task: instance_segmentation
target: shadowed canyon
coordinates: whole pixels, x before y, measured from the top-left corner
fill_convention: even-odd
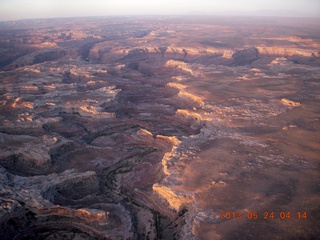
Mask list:
[[[76,239],[222,239],[317,239],[320,235],[320,124],[320,23],[314,19],[239,17],[159,17],[116,17],[24,20],[0,23],[0,239],[31,240]]]

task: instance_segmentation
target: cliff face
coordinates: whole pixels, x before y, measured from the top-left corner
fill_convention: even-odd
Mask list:
[[[8,199],[1,202],[1,236],[5,239],[22,239],[26,237],[31,237],[36,239],[47,238],[50,236],[59,237],[63,237],[70,234],[74,229],[78,229],[74,235],[84,239],[98,238],[98,239],[123,237],[128,238],[132,238],[132,233],[127,232],[131,227],[131,220],[127,212],[119,206],[115,206],[106,204],[98,207],[84,208],[73,209],[73,208],[56,205],[57,203],[66,204],[65,198],[70,198],[70,200],[77,200],[98,193],[98,180],[95,172],[88,172],[80,173],[74,170],[68,170],[59,174],[51,174],[46,176],[20,177],[7,174],[5,170],[1,167],[1,179],[3,180],[1,184],[2,194],[10,196],[10,200]],[[52,232],[48,237],[48,230]],[[123,224],[119,226],[119,220]],[[108,228],[109,232],[103,232]],[[14,182],[14,187],[8,187],[13,184]],[[116,211],[120,216],[115,215]],[[114,208],[119,208],[115,211],[114,212]]]
[[[257,48],[248,48],[250,49],[246,49],[235,52],[232,56],[234,60],[236,65],[247,65],[251,63],[259,58],[259,56],[258,56],[260,52],[259,51]]]
[[[0,35],[1,67],[0,84],[0,239],[224,239],[279,238],[274,233],[281,233],[283,239],[303,238],[314,239],[319,235],[314,213],[320,202],[317,187],[319,172],[318,164],[319,106],[319,39],[296,23],[297,28],[278,26],[271,22],[258,22],[253,26],[243,19],[235,20],[220,18],[190,20],[177,18],[137,18],[128,19],[114,18],[53,20],[50,26],[41,20],[28,22],[30,29],[24,30],[10,23],[3,23],[11,34]],[[307,211],[308,216],[301,225],[300,219],[274,219],[270,221],[263,219],[264,213],[275,209]],[[261,217],[253,222],[248,212],[255,212]],[[303,39],[300,35],[299,30],[307,35]]]
[[[291,56],[298,55],[306,57],[318,57],[320,56],[318,51],[314,50],[298,48],[288,47],[276,47],[278,46],[271,47],[261,46],[257,46],[257,48],[260,54],[264,55],[275,56],[280,56],[287,57]]]
[[[153,239],[160,235],[164,224],[173,220],[179,211],[179,206],[168,211],[158,196],[153,194],[153,185],[165,176],[166,156],[170,159],[170,151],[180,143],[176,136],[183,136],[198,132],[200,127],[193,118],[188,119],[178,113],[177,109],[189,109],[199,105],[202,101],[196,96],[169,86],[168,79],[160,74],[163,68],[179,73],[189,75],[187,63],[178,62],[161,66],[143,65],[144,69],[153,71],[153,77],[141,73],[129,64],[116,68],[111,65],[94,65],[83,63],[62,65],[58,62],[52,63],[45,62],[22,68],[16,72],[16,82],[6,81],[6,92],[3,97],[4,117],[2,123],[0,164],[2,173],[2,191],[5,196],[1,206],[0,224],[4,230],[0,237],[21,239],[31,237],[36,239],[67,236],[75,232],[75,237],[83,239],[133,239],[146,234]],[[168,231],[169,235],[178,234],[184,222],[180,221],[178,228]],[[136,226],[134,220],[138,215],[143,217]],[[127,212],[126,207],[133,208],[133,212]],[[180,202],[178,194],[173,202]],[[157,213],[161,215],[161,220],[156,218]]]

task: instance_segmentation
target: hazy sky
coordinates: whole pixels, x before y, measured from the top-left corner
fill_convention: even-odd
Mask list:
[[[166,14],[188,14],[192,13],[205,14],[222,14],[257,15],[282,15],[320,17],[320,0],[0,0],[0,20],[12,20],[30,18],[59,17],[88,16],[125,15],[143,15]]]

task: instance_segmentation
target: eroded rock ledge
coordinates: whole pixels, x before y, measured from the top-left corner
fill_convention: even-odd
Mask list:
[[[156,189],[157,183],[167,175],[167,160],[180,142],[177,138],[198,133],[201,127],[201,118],[190,110],[203,104],[199,97],[168,84],[175,79],[159,73],[167,69],[182,76],[190,74],[183,69],[167,64],[155,68],[156,75],[148,76],[128,66],[116,67],[109,65],[93,65],[80,62],[59,67],[60,62],[49,62],[23,68],[16,72],[16,82],[6,82],[6,93],[2,95],[4,108],[11,110],[4,113],[0,136],[3,144],[0,160],[3,181],[1,190],[3,194],[2,205],[1,225],[4,229],[0,234],[5,238],[26,239],[24,238],[47,239],[71,236],[83,239],[117,239],[148,238],[155,239],[181,236],[181,230],[185,223],[181,208],[167,208],[168,196],[159,197],[162,187]],[[176,202],[181,197],[177,195]]]
[[[74,170],[67,170],[59,174],[50,174],[46,176],[20,177],[9,174],[1,167],[1,195],[6,195],[10,199],[1,199],[1,236],[5,239],[25,239],[26,237],[36,239],[49,238],[49,236],[63,237],[65,235],[75,234],[81,236],[85,236],[89,238],[110,239],[132,238],[133,234],[130,230],[132,226],[130,214],[120,205],[116,204],[101,204],[89,206],[85,208],[80,207],[76,208],[64,207],[56,204],[60,203],[64,204],[65,198],[69,198],[75,201],[85,198],[92,198],[99,193],[99,182],[95,172],[88,172],[80,173]]]
[[[290,201],[306,180],[293,176],[289,170],[299,169],[298,175],[308,171],[311,181],[318,172],[317,164],[314,156],[317,151],[317,134],[319,77],[319,43],[316,39],[282,36],[282,30],[256,26],[239,36],[239,25],[223,27],[218,24],[181,24],[138,19],[129,26],[119,19],[107,26],[104,19],[85,20],[76,30],[66,28],[57,20],[58,28],[21,30],[21,37],[13,41],[8,34],[0,38],[4,53],[1,57],[0,90],[0,239],[216,239],[238,236],[259,236],[259,225],[242,233],[246,223],[234,226],[232,221],[220,221],[218,212],[227,208],[244,213],[254,207],[265,209],[273,205],[293,207]],[[306,137],[312,135],[310,146],[301,150],[296,142],[290,140],[298,136]],[[311,238],[318,235],[304,231],[316,226],[307,221],[306,226],[287,234],[288,238],[300,231]],[[314,206],[318,198],[313,192],[316,187],[304,191],[313,197],[307,205]],[[204,41],[203,34],[191,34],[190,29],[198,33],[211,33]],[[266,38],[268,31],[278,37]],[[277,227],[267,225],[271,230],[280,231]],[[92,28],[92,24],[99,24],[98,30]],[[299,147],[292,153],[288,148]],[[17,54],[9,55],[14,48]],[[307,116],[305,120],[295,115]]]

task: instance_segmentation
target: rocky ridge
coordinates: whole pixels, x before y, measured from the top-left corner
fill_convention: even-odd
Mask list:
[[[304,136],[311,126],[316,134],[318,130],[316,108],[319,72],[318,65],[319,59],[312,40],[304,42],[299,51],[290,48],[256,47],[254,37],[251,43],[231,48],[219,47],[218,40],[210,47],[188,42],[179,44],[179,37],[171,39],[179,31],[186,34],[180,25],[170,26],[175,30],[167,31],[167,25],[158,23],[159,28],[151,30],[155,25],[142,22],[147,30],[142,32],[140,23],[131,28],[123,35],[116,33],[112,26],[101,31],[112,32],[110,38],[92,32],[90,23],[85,24],[82,30],[71,33],[66,30],[57,30],[57,37],[49,36],[57,45],[46,46],[46,41],[40,40],[41,49],[21,57],[4,66],[1,75],[1,97],[0,140],[1,144],[0,167],[0,212],[1,238],[6,239],[209,239],[213,236],[223,239],[238,232],[223,230],[228,221],[220,221],[218,209],[232,207],[243,214],[253,206],[268,207],[272,202],[289,204],[299,181],[284,171],[289,180],[276,181],[272,178],[269,169],[308,169],[311,180],[318,172],[315,157],[311,152],[316,152],[317,138],[313,135],[310,145],[311,151],[303,151],[292,154],[284,150],[281,141],[287,145],[297,144],[287,140],[297,132]],[[243,196],[235,202],[232,196],[221,199],[228,191],[222,189],[241,189],[244,185],[254,189],[253,178],[263,190],[261,176],[282,187],[275,191],[271,185],[266,191],[270,192],[256,194],[243,189],[253,200]],[[300,111],[306,111],[307,121],[289,116]],[[308,205],[319,199],[315,193],[307,192],[313,196]],[[30,36],[47,33],[30,30]],[[57,47],[56,53],[64,53],[52,56],[51,47]],[[212,31],[222,30],[214,25]],[[307,229],[315,225],[309,221]],[[247,234],[258,234],[254,231]],[[222,227],[220,231],[216,224]]]

